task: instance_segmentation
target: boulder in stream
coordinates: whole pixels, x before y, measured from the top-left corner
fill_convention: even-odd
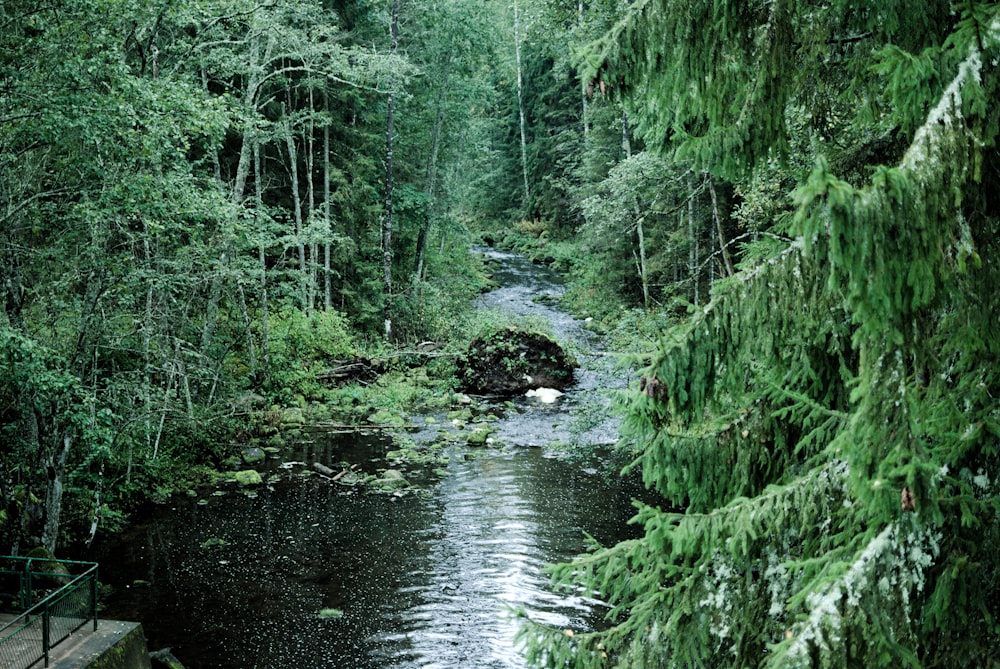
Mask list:
[[[541,387],[563,389],[573,383],[573,370],[579,363],[553,339],[542,333],[511,326],[487,331],[475,338],[470,344],[464,359],[459,361],[459,377],[464,389],[470,393],[510,395],[522,394],[531,389]]]
[[[263,483],[263,479],[260,473],[252,469],[231,472],[232,479],[238,484],[242,486],[251,486],[260,485]]]

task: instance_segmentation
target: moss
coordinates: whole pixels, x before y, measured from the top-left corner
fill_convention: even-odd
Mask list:
[[[335,608],[324,608],[319,611],[318,616],[320,619],[327,620],[331,620],[343,618],[344,614],[343,610]]]
[[[473,446],[484,446],[488,444],[490,440],[490,436],[495,430],[490,427],[479,425],[474,428],[469,434],[467,438],[468,445]]]
[[[239,484],[245,486],[259,485],[263,483],[263,480],[259,472],[251,469],[234,472],[232,475],[234,481]]]

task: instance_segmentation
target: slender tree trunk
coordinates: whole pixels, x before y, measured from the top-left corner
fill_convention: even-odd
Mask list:
[[[217,183],[221,184],[222,180],[221,165],[219,157],[218,148],[213,145],[211,156],[214,176]],[[209,82],[206,68],[203,65],[200,70],[203,88],[203,91],[207,97],[209,94]],[[241,149],[241,159],[242,157],[242,147]]]
[[[143,399],[145,407],[145,438],[148,451],[152,434],[152,390],[151,371],[152,367],[151,354],[151,334],[153,330],[153,314],[154,284],[152,266],[152,257],[149,239],[150,234],[147,226],[143,239],[146,267],[148,273],[144,316],[143,321]],[[129,471],[131,468],[131,450],[132,446],[130,441],[129,446]]]
[[[688,185],[689,195],[687,211],[688,219],[689,251],[689,276],[692,283],[692,301],[695,306],[699,306],[699,281],[698,260],[699,254],[698,235],[696,234],[695,215],[695,191],[693,175],[689,174],[688,179]]]
[[[636,230],[637,234],[639,254],[639,269],[643,298],[644,307],[648,308],[650,304],[650,298],[647,267],[646,252],[643,222],[643,216],[638,216],[637,221]]]
[[[24,332],[24,321],[22,313],[25,290],[21,277],[15,244],[13,237],[8,230],[4,230],[1,241],[3,245],[0,249],[0,258],[3,268],[0,290],[3,294],[3,312],[10,327],[20,332]]]
[[[453,57],[449,54],[444,65],[437,94],[435,122],[432,129],[431,144],[425,176],[426,189],[430,202],[428,217],[418,233],[414,278],[416,286],[424,277],[426,249],[435,208],[435,194],[438,156],[444,120],[445,100],[449,84],[449,76]]]
[[[97,478],[97,483],[94,490],[94,498],[90,529],[85,544],[89,550],[96,536],[100,521],[102,504],[101,499],[103,485],[104,469],[103,461],[100,466]]]
[[[638,247],[637,268],[641,284],[644,307],[649,308],[650,298],[648,281],[647,262],[644,231],[644,217],[641,212],[637,201],[633,197],[633,213],[635,217]],[[621,116],[621,126],[622,148],[626,159],[631,158],[632,153],[629,133],[627,112],[623,110]]]
[[[262,380],[267,378],[269,371],[269,340],[268,285],[264,235],[261,233],[258,249],[258,259],[260,267],[260,296],[261,322],[261,374]],[[260,148],[259,142],[255,142],[253,148],[253,159],[255,198],[255,213],[259,230],[263,218],[262,214],[263,210],[262,195],[263,190]]]
[[[713,215],[716,226],[716,228],[726,277],[734,275],[734,271],[728,251],[727,244],[723,231],[717,196],[711,175],[706,173],[705,179],[711,198],[713,210]]]
[[[581,77],[580,83],[581,93],[581,115],[584,139],[585,146],[589,136],[589,114],[587,88],[587,82]],[[579,0],[578,5],[578,26],[582,28],[584,13],[584,5],[583,0]]]
[[[251,148],[257,141],[252,135],[253,131],[248,120],[243,130],[239,159],[232,189],[230,195],[231,201],[238,204],[242,202],[250,170]],[[244,107],[248,109],[256,109],[258,91],[260,86],[259,75],[256,67],[251,67],[243,98]],[[258,35],[253,36],[250,48],[250,65],[257,65],[260,61],[260,43]]]
[[[237,281],[236,284],[239,308],[243,319],[246,336],[246,342],[250,376],[255,378],[257,370],[257,361],[255,345],[252,335],[252,326],[242,281]]]
[[[65,468],[68,457],[73,441],[72,436],[67,432],[63,433],[57,428],[53,437],[55,442],[52,449],[49,453],[45,464],[48,478],[45,502],[45,519],[42,537],[42,544],[50,553],[55,554],[61,514]]]
[[[314,137],[315,123],[314,92],[311,86],[309,92],[309,112],[308,135],[306,145],[307,149],[306,164],[308,174],[307,181],[307,215],[305,219],[310,238],[309,251],[308,313],[312,313],[315,308],[319,267],[318,262],[318,243],[312,233],[312,226],[315,208],[314,167]]]
[[[333,235],[331,214],[330,163],[330,123],[328,119],[324,126],[324,154],[323,177],[324,217],[325,232],[326,238],[323,250],[323,276],[324,308],[328,311],[332,309],[331,249]],[[329,115],[329,99],[326,89],[324,89],[324,109]]]
[[[206,311],[206,316],[202,331],[201,352],[204,357],[209,358],[209,349],[213,339],[218,316],[219,304],[221,300],[223,280],[227,270],[228,261],[226,251],[221,251],[216,270],[213,274]]]
[[[0,500],[2,500],[2,509],[7,519],[16,519],[21,516],[15,493],[15,488],[8,465],[4,458],[4,453],[0,450]],[[22,526],[20,522],[6,522],[0,528],[0,534],[4,541],[0,550],[4,550],[7,555],[18,555],[22,536]]]
[[[517,0],[514,0],[514,35],[516,66],[516,74],[520,131],[521,156],[525,204],[525,208],[530,207],[530,189],[528,175],[526,140],[526,120],[523,91],[523,73],[521,52],[520,15]]]
[[[392,83],[388,94],[387,103],[384,216],[382,234],[383,268],[384,320],[385,336],[387,341],[391,339],[392,333],[392,265],[393,187],[393,131],[395,82]],[[398,0],[392,0],[392,10],[390,27],[391,45],[391,53],[395,53],[398,46],[398,22],[399,4]]]
[[[300,194],[300,186],[297,159],[297,151],[293,131],[289,123],[285,133],[286,143],[289,159],[294,226],[296,241],[299,270],[301,275],[300,281],[299,298],[303,308],[308,310],[308,291],[306,285],[308,278],[308,270],[306,260],[305,244],[303,234],[303,225],[302,204]]]

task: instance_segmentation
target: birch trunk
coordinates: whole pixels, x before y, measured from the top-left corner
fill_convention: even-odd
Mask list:
[[[530,206],[530,191],[528,173],[526,146],[526,120],[523,97],[523,73],[521,53],[520,16],[517,0],[514,0],[514,35],[516,66],[516,75],[520,131],[521,157],[525,200],[524,204],[526,208]]]
[[[727,247],[727,243],[723,231],[721,217],[719,211],[717,195],[711,175],[706,174],[706,184],[710,193],[713,210],[713,217],[716,225],[716,229],[720,246],[720,250],[723,260],[723,264],[725,271],[727,277],[734,275],[734,270]]]
[[[306,159],[306,165],[308,174],[306,186],[307,190],[307,214],[305,218],[310,237],[309,250],[308,297],[307,311],[310,315],[315,310],[317,283],[317,277],[319,269],[317,260],[318,256],[318,244],[311,231],[315,208],[314,167],[314,132],[315,128],[314,117],[315,112],[314,103],[314,93],[311,87],[309,93],[309,108],[310,112],[306,145],[307,154]]]
[[[286,145],[289,157],[289,167],[290,171],[294,226],[296,241],[299,270],[301,275],[300,284],[300,302],[304,308],[308,308],[308,291],[306,285],[308,279],[305,246],[303,235],[303,225],[302,204],[300,194],[300,186],[297,161],[297,150],[293,132],[290,121],[285,133]]]

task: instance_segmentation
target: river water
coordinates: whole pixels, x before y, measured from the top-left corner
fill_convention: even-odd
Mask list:
[[[561,628],[580,630],[598,624],[605,607],[585,593],[553,592],[543,566],[585,551],[587,533],[605,545],[635,535],[637,528],[627,525],[635,486],[606,475],[601,462],[566,459],[547,444],[577,440],[599,445],[613,441],[616,425],[603,407],[606,387],[621,385],[589,334],[565,312],[534,300],[540,295],[559,297],[562,289],[554,275],[516,255],[488,249],[481,251],[498,264],[495,279],[501,287],[482,296],[479,308],[499,308],[548,320],[559,338],[572,343],[582,364],[577,383],[554,405],[528,398],[517,398],[498,423],[501,449],[454,446],[445,475],[426,482],[425,492],[400,496],[366,492],[280,469],[280,460],[270,465],[285,474],[249,496],[234,490],[204,500],[180,498],[156,507],[113,544],[100,548],[101,580],[115,588],[101,616],[142,621],[152,651],[168,646],[189,669],[436,668],[520,668],[526,665],[514,639],[519,623],[514,613]],[[296,452],[281,457],[304,462],[350,462],[371,469],[383,467],[391,442],[371,436],[314,433]],[[340,609],[341,617],[321,617],[323,609]]]

